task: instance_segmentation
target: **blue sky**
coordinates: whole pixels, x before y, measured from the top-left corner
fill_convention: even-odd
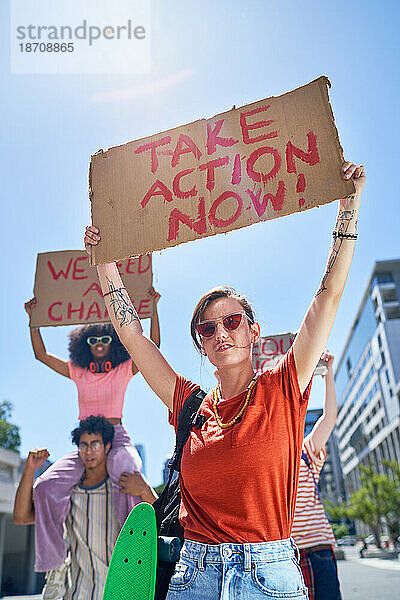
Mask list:
[[[13,420],[21,427],[23,455],[33,446],[47,446],[54,460],[70,449],[69,433],[77,421],[77,396],[74,384],[33,360],[23,302],[31,297],[37,252],[81,248],[83,227],[89,222],[90,210],[87,194],[87,172],[91,154],[100,148],[107,148],[237,106],[292,89],[325,74],[332,81],[331,100],[346,158],[366,165],[368,179],[359,220],[359,235],[354,260],[328,346],[339,358],[375,259],[399,258],[398,161],[399,112],[398,107],[399,81],[398,52],[399,5],[396,1],[374,2],[266,2],[156,0],[152,4],[152,72],[147,75],[11,75],[9,67],[9,9],[6,2],[1,3],[0,14],[4,34],[0,37],[2,90],[1,101],[2,174],[2,213],[1,228],[3,291],[0,298],[2,322],[1,351],[1,396],[14,404]],[[323,274],[337,206],[333,204],[171,249],[154,255],[154,282],[162,296],[159,305],[163,351],[177,371],[207,387],[213,384],[212,369],[193,351],[188,326],[195,303],[205,290],[220,284],[234,285],[253,301],[264,335],[297,329]],[[153,485],[160,483],[162,464],[173,443],[172,429],[166,423],[166,410],[138,374],[128,387],[123,418],[134,441],[145,444],[148,474]],[[66,358],[68,327],[41,330],[49,351]],[[318,381],[313,390],[310,407],[321,407],[323,387]]]

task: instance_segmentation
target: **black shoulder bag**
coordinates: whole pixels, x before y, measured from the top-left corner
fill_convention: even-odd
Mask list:
[[[177,476],[173,479],[174,473],[179,472],[184,445],[188,439],[193,426],[201,428],[205,421],[205,417],[197,413],[206,394],[199,388],[187,398],[179,414],[176,436],[176,443],[173,455],[168,465],[169,471],[169,479],[161,495],[153,504],[155,510],[158,535],[158,552],[155,600],[164,600],[167,594],[169,583],[174,572],[176,563],[179,559],[179,547],[177,552],[171,551],[171,557],[166,557],[165,544],[166,539],[178,538],[183,545],[184,532],[179,520],[179,512],[181,500],[179,481]]]

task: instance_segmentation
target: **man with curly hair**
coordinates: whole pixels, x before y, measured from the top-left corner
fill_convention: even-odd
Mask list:
[[[107,456],[110,452],[114,435],[114,427],[103,417],[90,416],[80,422],[79,426],[72,431],[72,441],[77,446],[80,458],[84,467],[82,478],[72,491],[65,527],[69,550],[68,556],[60,569],[50,571],[47,575],[43,595],[46,600],[55,600],[62,597],[66,600],[101,600],[108,567],[119,527],[114,511],[112,486],[107,470]],[[35,505],[34,480],[35,471],[50,457],[47,449],[35,449],[29,453],[15,498],[14,511],[14,520],[16,524],[28,524],[35,523],[37,516],[37,509]],[[137,484],[133,491],[140,493],[142,501],[154,502],[155,494],[141,474],[136,474]]]

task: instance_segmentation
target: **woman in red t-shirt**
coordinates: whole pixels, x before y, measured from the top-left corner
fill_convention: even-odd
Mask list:
[[[206,293],[197,304],[191,323],[191,334],[196,346],[217,369],[220,385],[206,396],[199,411],[206,417],[202,428],[193,428],[183,453],[180,478],[182,499],[180,519],[185,531],[185,543],[169,588],[167,600],[184,596],[187,600],[241,598],[245,600],[259,598],[305,598],[307,593],[290,538],[293,519],[309,382],[328,339],[352,259],[361,194],[365,181],[364,167],[346,161],[343,166],[344,179],[353,178],[356,190],[355,195],[339,201],[338,216],[333,235],[333,243],[324,276],[307,312],[292,347],[275,369],[256,378],[252,366],[252,345],[258,340],[260,331],[250,306],[244,297],[230,288],[217,288]],[[176,428],[179,412],[186,398],[198,387],[176,373],[157,348],[144,334],[139,320],[114,263],[96,267],[106,303],[116,331],[149,385],[170,410],[170,421]],[[100,240],[99,230],[91,225],[86,229],[85,244],[87,251]]]

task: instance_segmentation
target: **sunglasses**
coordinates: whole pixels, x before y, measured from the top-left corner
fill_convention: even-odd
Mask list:
[[[225,330],[229,331],[233,331],[237,329],[241,324],[243,320],[243,317],[245,317],[250,321],[249,317],[243,313],[234,313],[230,314],[215,320],[216,321],[205,321],[197,324],[197,330],[199,334],[202,338],[209,338],[213,337],[216,331],[216,326],[217,322],[221,321],[223,326]]]
[[[105,335],[100,337],[94,336],[90,336],[87,338],[87,342],[90,346],[94,346],[100,343],[104,345],[110,345],[112,341],[112,337],[109,335]]]

